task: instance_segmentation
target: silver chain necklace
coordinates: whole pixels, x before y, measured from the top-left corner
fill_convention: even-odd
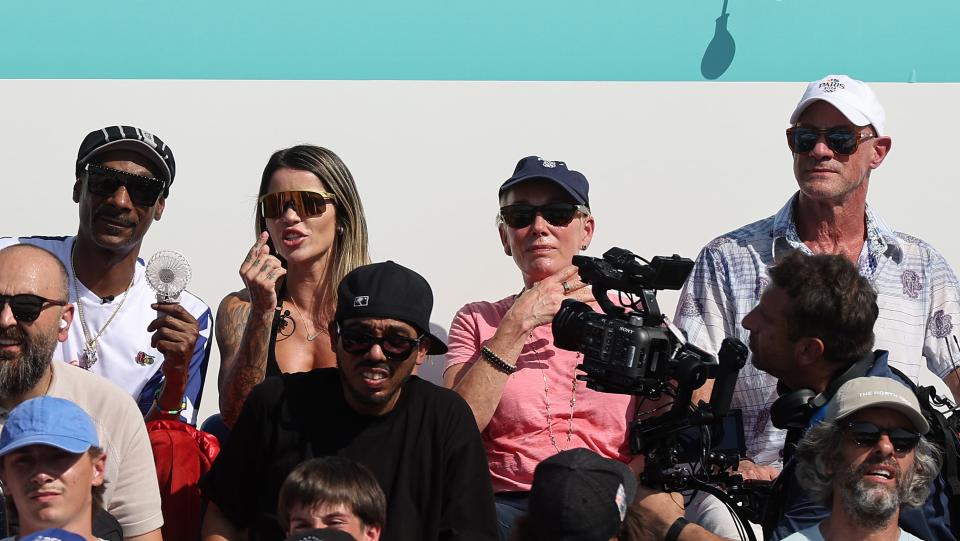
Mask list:
[[[75,259],[75,253],[76,243],[71,247],[71,263],[73,274],[73,283],[77,301],[76,302],[77,310],[81,324],[82,331],[84,336],[84,346],[79,361],[80,368],[89,369],[98,361],[98,352],[97,347],[99,339],[122,308],[134,281],[133,277],[125,290],[117,307],[109,317],[105,323],[91,339],[90,332],[86,322],[79,289],[79,281],[77,277]]]
[[[313,342],[320,334],[324,334],[327,330],[321,326],[311,335],[309,329],[305,328],[306,336],[307,341]],[[291,295],[290,299],[297,313],[304,322],[312,328],[317,328],[311,323],[313,322],[308,322],[306,317],[302,313],[293,297]]]
[[[561,452],[557,443],[556,437],[552,425],[552,418],[549,401],[549,387],[546,375],[546,370],[542,368],[543,364],[540,357],[539,349],[531,345],[538,364],[541,366],[540,370],[544,385],[545,407],[545,414],[548,427],[549,441],[558,454]],[[574,373],[571,383],[571,388],[570,409],[567,421],[568,427],[566,441],[565,450],[569,449],[573,435],[573,422],[576,403],[577,380],[574,367]],[[577,364],[579,364],[580,355],[579,351],[576,355]],[[531,332],[527,339],[532,338],[533,333]]]

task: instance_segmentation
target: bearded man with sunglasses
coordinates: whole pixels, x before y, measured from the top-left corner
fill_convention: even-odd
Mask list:
[[[868,539],[880,541],[918,541],[918,537],[902,530],[898,524],[901,508],[917,508],[927,500],[931,482],[939,471],[940,451],[923,436],[930,428],[916,397],[908,388],[888,378],[863,377],[853,379],[842,385],[828,405],[824,421],[808,431],[798,445],[796,477],[800,486],[818,503],[830,510],[829,516],[819,523],[786,537],[783,541],[848,541],[852,539]]]
[[[78,151],[73,198],[79,205],[80,226],[75,237],[25,237],[0,239],[0,247],[18,243],[37,245],[55,254],[69,271],[69,301],[76,306],[78,321],[68,329],[68,338],[54,353],[54,359],[69,362],[111,380],[133,396],[146,419],[181,419],[195,425],[210,348],[211,310],[197,297],[184,290],[179,304],[158,304],[144,276],[145,265],[140,257],[140,247],[152,222],[161,218],[176,170],[172,150],[157,136],[132,126],[111,126],[87,134]]]
[[[382,541],[496,540],[493,496],[483,446],[469,407],[457,394],[411,375],[414,368],[430,354],[443,354],[447,346],[429,330],[433,296],[429,283],[417,273],[391,261],[358,267],[346,275],[338,287],[336,311],[328,330],[337,366],[267,378],[250,393],[230,436],[201,486],[211,502],[205,514],[202,537],[204,541],[243,540],[279,541],[286,538],[277,521],[276,503],[283,480],[301,461],[315,457],[336,455],[352,459],[371,469],[387,498],[386,524],[381,535]]]
[[[889,351],[890,363],[916,382],[923,365],[945,381],[955,397],[960,398],[960,344],[957,337],[960,320],[960,289],[955,273],[937,250],[918,238],[892,229],[866,201],[871,173],[881,165],[891,149],[891,139],[886,130],[885,111],[868,85],[844,75],[831,75],[809,84],[791,116],[786,142],[793,153],[793,168],[799,189],[777,214],[714,239],[703,249],[681,296],[674,321],[694,345],[716,353],[724,337],[735,336],[747,342],[748,331],[739,323],[756,306],[769,281],[768,267],[794,248],[808,254],[839,254],[851,261],[878,292],[879,315],[875,331],[877,348]],[[775,479],[781,465],[785,432],[771,423],[770,406],[777,399],[776,379],[749,360],[740,373],[731,407],[742,409],[749,459],[740,464],[746,478]],[[713,385],[707,383],[694,398],[707,397]]]
[[[9,412],[24,401],[43,396],[61,398],[75,403],[93,419],[101,447],[108,456],[104,472],[106,482],[102,500],[103,507],[120,522],[125,540],[156,541],[160,539],[163,520],[158,482],[146,427],[134,402],[121,388],[103,378],[75,366],[51,360],[59,343],[69,339],[69,329],[76,317],[76,306],[68,303],[69,279],[63,264],[54,254],[35,246],[23,244],[0,249],[0,427],[7,422]],[[100,527],[95,516],[94,533],[102,537],[108,537]]]

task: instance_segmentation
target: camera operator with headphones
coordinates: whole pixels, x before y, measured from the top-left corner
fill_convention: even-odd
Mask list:
[[[797,483],[793,451],[807,429],[820,424],[827,412],[827,404],[845,381],[864,376],[878,376],[901,381],[888,365],[887,351],[873,349],[873,329],[878,312],[876,291],[848,260],[838,255],[807,255],[793,250],[768,271],[772,281],[762,294],[760,302],[743,320],[743,325],[750,333],[750,346],[755,367],[778,378],[780,396],[771,409],[771,418],[776,426],[788,429],[787,441],[782,452],[785,466],[773,487],[774,494],[767,505],[764,522],[765,538],[777,540],[818,523],[829,515],[828,510],[813,501]],[[642,522],[649,539],[675,541],[714,540],[719,538],[682,519],[683,510],[669,495],[640,488],[632,508]],[[922,506],[900,512],[899,523],[903,530],[925,540],[955,540],[951,519],[950,499],[941,476],[931,482],[931,494]]]

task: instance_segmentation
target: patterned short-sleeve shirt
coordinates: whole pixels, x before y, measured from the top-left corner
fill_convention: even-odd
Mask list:
[[[876,339],[874,348],[890,351],[891,364],[916,381],[922,362],[941,379],[960,367],[960,350],[956,324],[960,323],[960,288],[956,275],[940,253],[920,239],[891,229],[868,205],[866,209],[866,240],[859,259],[860,273],[871,281],[878,294],[879,317],[874,328]],[[712,352],[717,352],[724,337],[733,336],[747,342],[749,333],[740,325],[744,316],[755,307],[769,280],[767,269],[780,256],[793,248],[811,254],[799,237],[793,213],[797,197],[796,193],[775,215],[748,225],[713,240],[702,249],[681,295],[674,322],[685,331],[693,344]],[[770,423],[769,410],[777,395],[775,378],[756,369],[749,360],[737,380],[732,407],[742,409],[749,456],[758,463],[779,465],[785,434]]]

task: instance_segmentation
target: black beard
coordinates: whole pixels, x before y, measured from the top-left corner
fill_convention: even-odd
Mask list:
[[[36,336],[32,338],[24,334],[16,327],[11,327],[0,332],[0,337],[18,340],[22,343],[20,355],[11,355],[0,352],[0,396],[7,397],[15,397],[20,396],[35,387],[43,376],[49,365],[58,342],[56,333],[48,333],[38,332]]]

